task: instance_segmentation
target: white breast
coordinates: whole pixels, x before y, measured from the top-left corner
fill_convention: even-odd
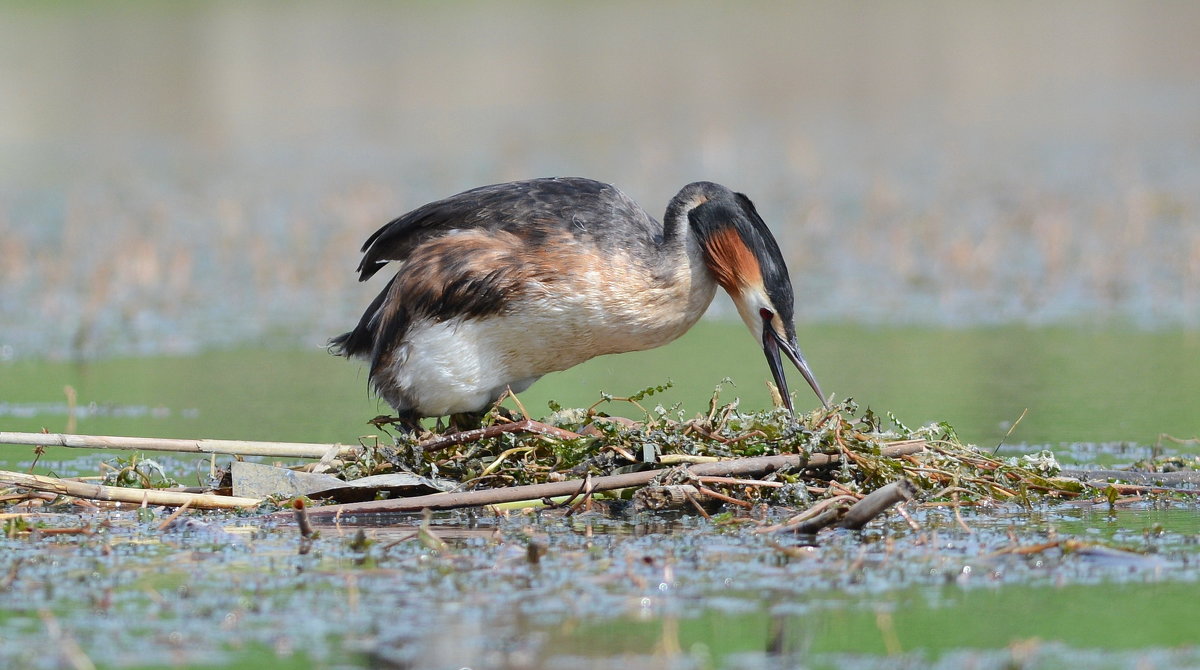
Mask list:
[[[571,276],[530,286],[525,298],[502,315],[477,319],[423,320],[411,325],[388,373],[399,400],[422,416],[435,416],[483,410],[509,387],[515,392],[523,391],[544,374],[566,369],[599,355],[655,348],[671,341],[687,331],[710,305],[716,285],[696,250],[688,249],[689,253],[679,253],[671,281],[658,281],[635,270],[637,265],[618,261]]]
[[[485,319],[460,319],[438,323],[424,321],[413,324],[390,372],[396,386],[412,409],[425,416],[441,416],[455,413],[480,411],[497,398],[509,385],[516,393],[527,388],[542,374],[518,373],[514,364],[513,354],[528,347],[531,341],[527,325],[505,316]]]

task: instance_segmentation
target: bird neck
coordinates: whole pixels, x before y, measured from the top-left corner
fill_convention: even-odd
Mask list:
[[[706,182],[696,182],[683,187],[672,199],[668,205],[663,219],[664,241],[669,242],[681,239],[687,236],[691,226],[689,215],[691,211],[709,200],[708,191],[712,185]]]

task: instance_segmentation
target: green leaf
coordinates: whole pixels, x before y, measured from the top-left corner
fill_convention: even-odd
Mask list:
[[[665,391],[673,387],[673,382],[669,380],[666,383],[656,386],[647,387],[629,397],[630,401],[634,402],[638,402],[657,393]]]

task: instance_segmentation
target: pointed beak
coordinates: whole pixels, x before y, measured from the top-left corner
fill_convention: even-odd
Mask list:
[[[773,378],[785,405],[789,410],[793,409],[780,354],[783,353],[797,368],[821,401],[824,407],[828,410],[829,406],[808,364],[795,343],[787,341],[777,334],[768,321],[764,320],[763,329],[763,347]]]

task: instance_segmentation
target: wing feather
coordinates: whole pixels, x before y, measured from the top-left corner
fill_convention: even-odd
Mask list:
[[[596,246],[651,244],[661,238],[661,226],[630,198],[613,186],[586,178],[543,178],[478,187],[419,207],[391,221],[373,233],[362,246],[363,257],[357,269],[360,282],[369,279],[389,262],[405,260],[416,246],[454,230],[479,229],[511,232],[533,246],[550,236],[569,229],[576,237],[589,237]],[[605,235],[617,223],[624,227],[620,236]]]

